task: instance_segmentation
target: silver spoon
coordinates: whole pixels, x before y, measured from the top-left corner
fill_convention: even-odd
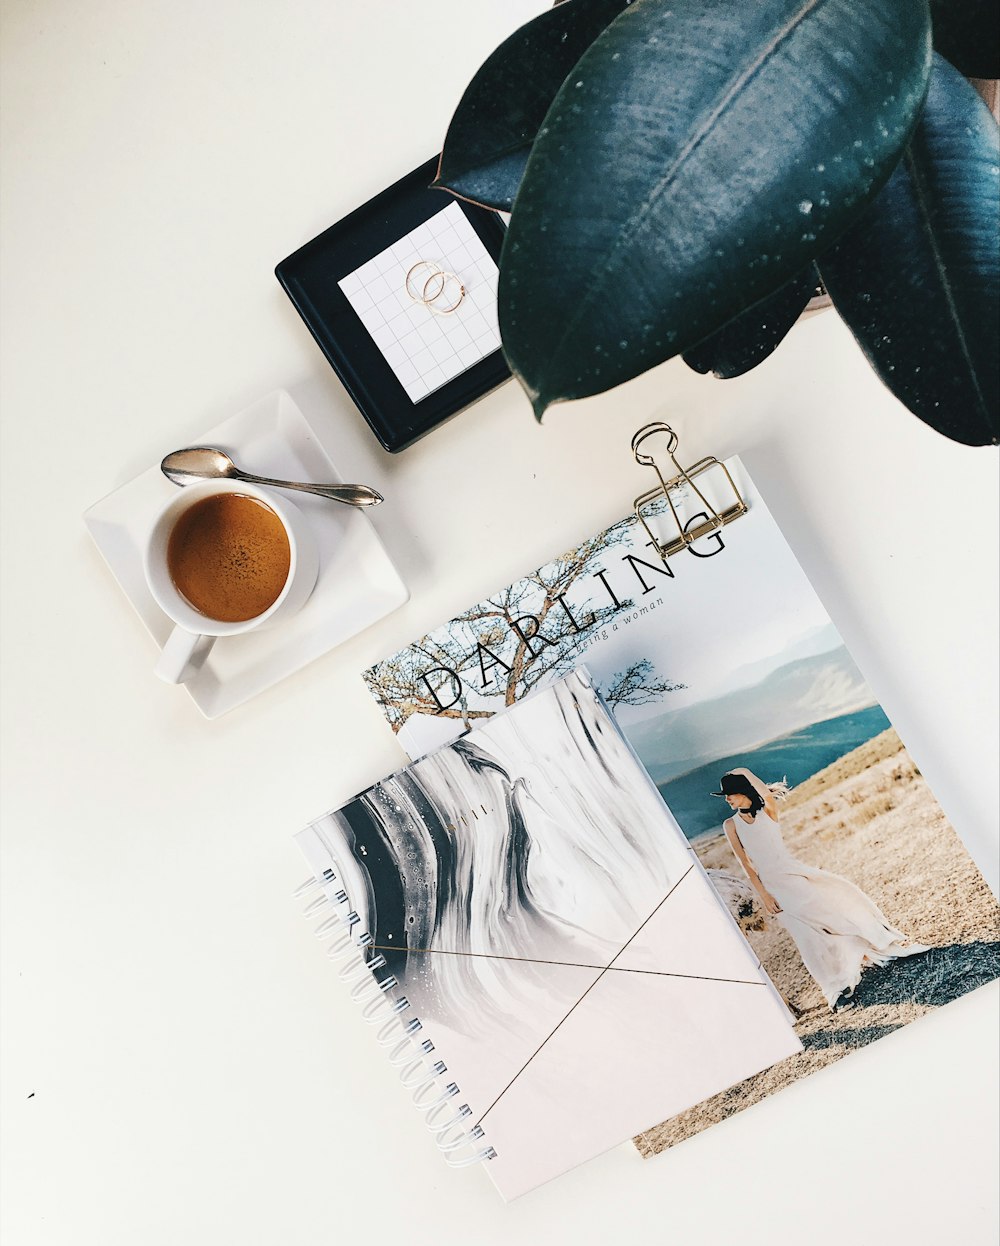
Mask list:
[[[200,446],[182,449],[170,453],[161,461],[161,470],[174,484],[183,485],[214,479],[232,479],[267,486],[310,493],[357,507],[376,506],[384,500],[381,494],[368,486],[355,484],[328,485],[293,482],[254,475],[239,469],[226,453],[216,448]]]

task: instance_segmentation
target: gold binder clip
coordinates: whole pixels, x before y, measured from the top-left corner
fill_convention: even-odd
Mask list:
[[[746,513],[748,509],[724,463],[712,456],[703,459],[686,469],[682,468],[676,458],[679,437],[665,422],[653,422],[636,431],[631,443],[633,455],[640,465],[653,467],[660,484],[634,500],[635,514],[645,529],[661,558],[665,559],[687,548],[702,537],[712,534]],[[694,478],[713,467],[718,467],[725,475],[734,498],[733,503],[717,511],[694,482]],[[668,440],[666,451],[676,474],[666,478],[652,454],[639,450],[644,441],[656,434],[666,434]],[[651,528],[644,511],[656,503],[661,504],[655,514],[664,515],[668,510],[677,529],[677,536],[662,542]],[[682,488],[689,489],[697,500],[704,518],[695,523],[682,520],[671,494]]]

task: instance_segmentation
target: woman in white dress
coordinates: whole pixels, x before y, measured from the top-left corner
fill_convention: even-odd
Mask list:
[[[791,935],[807,970],[821,988],[831,1010],[846,991],[849,995],[859,983],[864,968],[928,950],[927,946],[911,943],[905,934],[891,926],[877,906],[855,885],[841,876],[799,861],[786,849],[779,826],[776,800],[788,792],[787,784],[767,785],[746,768],[736,768],[723,776],[717,796],[723,796],[734,813],[723,825],[729,843],[768,915],[777,919]]]

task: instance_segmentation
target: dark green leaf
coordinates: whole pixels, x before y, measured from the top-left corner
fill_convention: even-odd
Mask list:
[[[540,415],[551,402],[602,392],[691,347],[788,281],[856,218],[885,181],[905,145],[925,92],[930,58],[929,16],[923,0],[761,0],[749,5],[699,0],[635,0],[591,46],[559,91],[534,144],[504,247],[500,284],[500,321],[507,358]]]
[[[435,186],[483,205],[509,211],[514,201],[535,136],[561,84],[591,43],[632,0],[567,0],[523,26],[496,49],[478,71],[463,96],[449,126]]]
[[[814,265],[810,264],[799,274],[776,292],[736,317],[715,333],[684,353],[683,357],[688,366],[700,373],[711,373],[722,379],[734,378],[754,368],[774,351],[800,316],[815,293],[819,278]]]
[[[963,74],[969,77],[987,79],[1000,77],[1000,21],[995,0],[931,0],[930,4],[933,30],[933,44],[935,49]]]
[[[1000,389],[1000,248],[996,231],[1000,212],[1000,162],[996,124],[971,85],[942,58],[936,55],[927,104],[902,162],[865,216],[817,262],[831,298],[883,382],[914,414],[950,438],[973,446],[997,442],[1000,431],[998,408]]]

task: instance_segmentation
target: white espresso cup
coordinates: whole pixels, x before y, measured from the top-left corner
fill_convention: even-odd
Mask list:
[[[164,647],[154,672],[168,683],[183,683],[200,669],[211,647],[219,637],[238,635],[275,625],[295,614],[306,603],[315,585],[319,567],[319,554],[314,534],[303,512],[287,499],[252,484],[239,481],[224,480],[203,482],[180,488],[154,519],[144,553],[144,569],[150,592],[162,610],[176,624]],[[286,582],[278,596],[264,612],[247,620],[230,622],[214,619],[196,609],[178,589],[170,576],[167,553],[170,535],[185,510],[208,497],[229,493],[254,498],[269,508],[280,520],[289,541],[290,561]]]

